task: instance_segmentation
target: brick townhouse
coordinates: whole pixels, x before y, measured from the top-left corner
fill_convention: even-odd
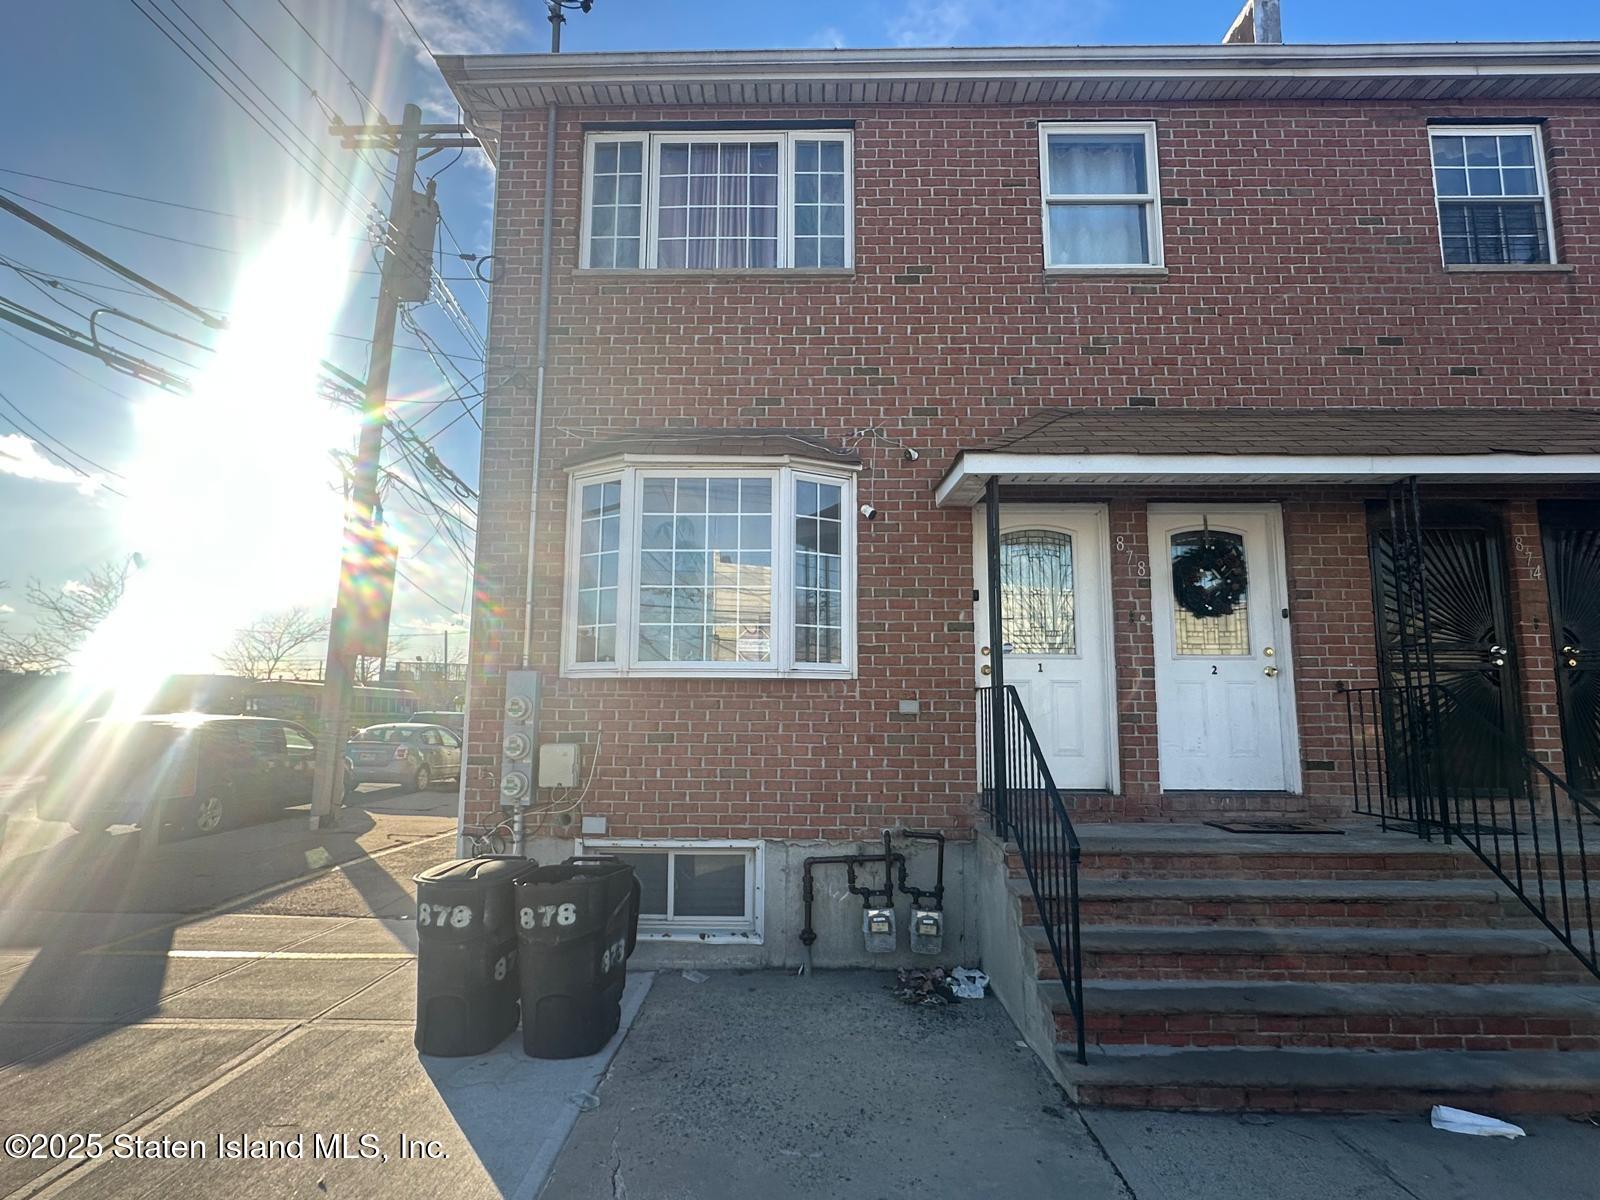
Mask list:
[[[644,880],[646,951],[659,962],[798,966],[912,960],[868,955],[844,871],[816,868],[815,946],[800,938],[806,856],[883,852],[883,830],[947,834],[944,958],[983,964],[1020,1028],[1076,1095],[1094,1101],[1203,1107],[1389,1108],[1423,1095],[1532,1108],[1584,1105],[1600,1090],[1600,1017],[1583,847],[1516,849],[1583,897],[1560,915],[1482,841],[1514,813],[1445,825],[1523,770],[1550,772],[1522,824],[1557,830],[1600,779],[1600,548],[1600,416],[1592,381],[1600,328],[1600,46],[1529,44],[867,50],[482,56],[439,60],[456,97],[497,160],[494,263],[462,821],[471,828],[506,802],[527,802],[528,853],[623,852]],[[577,764],[544,776],[507,749],[507,704],[540,745],[576,744]],[[931,879],[933,846],[895,841],[914,884]],[[856,880],[876,885],[888,863],[863,863]]]

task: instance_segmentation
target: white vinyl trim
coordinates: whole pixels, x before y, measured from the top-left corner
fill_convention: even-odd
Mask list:
[[[1484,476],[1522,476],[1552,478],[1600,478],[1600,454],[1360,455],[1101,454],[1069,455],[979,451],[964,453],[936,488],[937,504],[958,503],[954,493],[964,484],[994,476],[1003,478],[1040,477],[1070,484],[1077,477],[1135,482],[1161,479],[1281,482],[1390,481],[1412,475],[1466,479]]]

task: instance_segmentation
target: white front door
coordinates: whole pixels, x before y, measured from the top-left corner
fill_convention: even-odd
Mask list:
[[[1004,681],[1015,688],[1043,750],[1055,784],[1062,790],[1113,790],[1113,724],[1110,682],[1105,510],[1102,506],[1010,505],[1000,508]],[[985,513],[976,511],[975,557],[977,685],[990,685],[996,649],[989,644]]]
[[[1298,790],[1299,782],[1280,512],[1276,505],[1185,507],[1151,505],[1149,519],[1160,776],[1163,790]]]

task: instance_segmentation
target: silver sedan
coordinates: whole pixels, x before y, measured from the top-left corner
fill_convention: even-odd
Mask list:
[[[346,745],[345,759],[347,791],[368,782],[401,784],[414,791],[426,791],[436,783],[448,779],[459,780],[462,767],[462,742],[453,731],[442,726],[396,723],[372,726],[361,730]]]

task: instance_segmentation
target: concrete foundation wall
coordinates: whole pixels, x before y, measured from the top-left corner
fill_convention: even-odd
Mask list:
[[[1073,1088],[1062,1072],[1060,1059],[1055,1052],[1056,1034],[1052,1014],[1038,996],[1036,956],[1024,933],[1020,902],[1010,888],[1003,841],[980,830],[972,847],[972,899],[974,922],[982,950],[981,965],[990,978],[990,993],[1002,1003],[1023,1039],[1064,1087]]]
[[[982,955],[975,894],[979,883],[972,842],[946,843],[944,911],[946,915],[943,953],[936,956],[912,954],[909,950],[910,899],[897,892],[895,898],[897,949],[894,954],[867,954],[862,943],[862,899],[847,892],[847,874],[844,865],[820,865],[815,871],[814,927],[818,937],[811,949],[810,962],[815,968],[977,965]],[[764,843],[763,936],[759,943],[700,942],[690,939],[661,940],[642,937],[630,964],[634,969],[679,968],[799,968],[809,960],[799,935],[804,925],[802,882],[804,861],[809,856],[882,853],[881,842],[789,841],[768,840]],[[937,848],[931,843],[894,840],[894,852],[907,855],[908,882],[927,891],[935,881]],[[575,852],[573,839],[538,838],[530,842],[529,853],[540,863],[556,863]],[[857,868],[859,882],[872,887],[882,884],[882,867],[874,863]]]

